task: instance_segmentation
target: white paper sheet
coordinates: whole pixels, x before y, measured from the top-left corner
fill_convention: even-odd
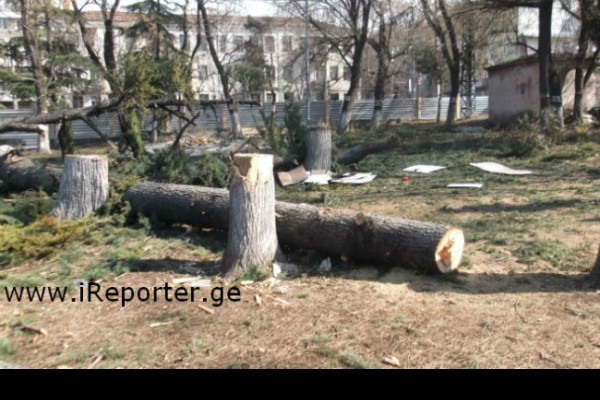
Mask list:
[[[529,170],[518,170],[512,169],[501,164],[493,162],[482,162],[480,163],[470,163],[470,165],[480,169],[487,172],[494,173],[510,175],[528,175],[534,173]]]
[[[405,168],[404,171],[409,172],[425,173],[425,174],[433,172],[444,169],[446,169],[447,168],[443,166],[427,165],[416,165]]]

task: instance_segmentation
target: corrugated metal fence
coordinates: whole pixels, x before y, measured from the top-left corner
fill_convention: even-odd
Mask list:
[[[420,98],[420,111],[418,99],[386,99],[383,109],[383,120],[435,120],[438,112],[438,98]],[[196,129],[207,130],[229,129],[230,125],[229,115],[226,105],[217,105],[213,107],[208,106],[195,110],[200,111],[200,115],[196,120]],[[265,126],[262,114],[270,115],[270,104],[262,107],[241,106],[239,114],[242,128],[252,128]],[[117,138],[121,134],[119,122],[116,113],[107,113],[93,119],[99,129],[110,138]],[[36,133],[18,132],[0,134],[0,143],[22,143],[26,149],[37,149],[38,138]],[[352,122],[365,122],[371,119],[374,104],[374,100],[357,100],[353,106]],[[73,121],[75,140],[93,140],[99,138],[98,134],[83,121]],[[0,110],[0,123],[9,119],[21,118],[35,114],[33,110]],[[488,115],[488,96],[480,96],[475,98],[475,105],[472,115],[479,116]],[[311,105],[311,120],[316,122],[322,120],[324,115],[324,101],[313,101]],[[340,101],[329,101],[330,121],[334,124],[339,121],[342,105]],[[288,104],[281,102],[276,104],[276,120],[278,125],[284,126],[285,109]],[[440,115],[442,119],[446,118],[449,100],[446,96],[441,100],[441,110]],[[295,105],[305,121],[307,109],[305,102],[297,102]],[[144,123],[144,130],[150,132],[153,114],[149,113]],[[170,121],[174,130],[186,123],[175,117]],[[55,139],[58,126],[50,126],[51,137]]]

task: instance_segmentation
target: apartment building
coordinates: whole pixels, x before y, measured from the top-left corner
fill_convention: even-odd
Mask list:
[[[239,16],[214,17],[215,43],[219,58],[225,66],[231,66],[244,61],[244,53],[252,43],[261,47],[266,66],[265,73],[267,84],[248,93],[243,84],[233,80],[233,93],[240,99],[251,99],[263,102],[271,102],[274,93],[276,102],[305,99],[306,78],[304,38],[305,34],[304,21],[294,18],[272,17],[254,17],[254,23],[260,25],[260,33],[248,26],[248,18]],[[349,71],[341,57],[322,44],[317,33],[310,31],[309,36],[309,80],[311,84],[311,99],[321,99],[326,96],[333,100],[342,100],[349,87]],[[193,86],[199,99],[206,100],[222,99],[224,94],[216,68],[212,60],[207,42],[202,39],[194,60]],[[119,12],[115,15],[114,25],[116,33],[116,53],[118,57],[123,55],[131,48],[131,41],[122,32],[140,19],[139,13]],[[101,12],[84,12],[85,25],[98,53],[101,57],[105,30]],[[108,95],[110,90],[107,82],[99,82],[98,89],[91,93],[66,93],[64,97],[75,107],[92,105]],[[11,37],[20,36],[19,14],[11,11],[0,11],[0,42],[6,43]],[[65,28],[74,32],[72,40],[82,54],[87,54],[77,26],[68,21],[64,21]],[[176,47],[184,44],[184,34],[179,25],[167,26]],[[11,107],[17,106],[17,101],[0,88],[0,104]],[[186,51],[191,51],[195,46],[196,33],[192,19]],[[27,61],[17,66],[12,59],[0,58],[0,65],[15,68],[27,68]],[[93,81],[99,80],[97,74],[87,70],[87,78]],[[32,101],[19,101],[21,108],[34,106]],[[144,45],[142,40],[138,45]]]

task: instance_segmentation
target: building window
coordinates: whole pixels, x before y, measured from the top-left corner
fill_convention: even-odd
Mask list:
[[[260,94],[256,93],[252,93],[250,97],[251,97],[251,101],[253,101],[259,103],[260,103],[261,98]]]
[[[219,50],[220,52],[225,53],[227,50],[227,39],[226,35],[220,35],[218,38]]]
[[[5,18],[0,18],[0,29],[4,29],[4,30],[8,29],[8,20]]]
[[[287,101],[293,101],[294,99],[294,94],[291,92],[285,92],[284,95],[284,100]]]
[[[97,106],[101,104],[100,97],[101,96],[95,95],[91,97],[91,106]]]
[[[340,97],[339,93],[332,93],[330,96],[330,100],[335,101],[339,101]]]
[[[282,39],[282,52],[284,52],[288,53],[292,51],[292,36],[283,36]]]
[[[264,51],[267,53],[273,53],[275,50],[275,38],[272,36],[265,36],[264,41]]]
[[[329,79],[332,80],[336,80],[336,82],[339,78],[339,67],[337,66],[330,66],[329,71]]]
[[[98,72],[95,70],[90,70],[89,75],[90,80],[95,81],[97,81],[99,79]]]
[[[199,96],[199,100],[202,101],[209,101],[210,99],[210,95],[208,94],[200,94]]]
[[[243,51],[244,43],[244,38],[243,36],[235,35],[233,39],[234,47],[234,51],[238,52],[242,52]]]
[[[343,69],[343,79],[349,81],[351,77],[350,68],[348,66],[344,66]]]
[[[276,93],[274,96],[272,93],[267,93],[266,96],[266,101],[268,104],[272,104],[274,102],[272,101],[277,101],[277,97]]]
[[[84,106],[83,96],[79,94],[73,94],[72,97],[72,107],[75,108],[80,108]]]
[[[208,66],[206,65],[200,65],[199,68],[199,79],[202,80],[207,80],[208,78]]]

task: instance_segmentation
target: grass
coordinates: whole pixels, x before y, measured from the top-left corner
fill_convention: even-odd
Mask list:
[[[512,253],[517,257],[519,262],[527,264],[533,264],[538,260],[542,260],[548,262],[554,267],[562,271],[571,271],[578,270],[580,266],[580,254],[575,250],[555,241],[543,240],[530,241],[519,247]]]
[[[595,337],[599,321],[596,294],[578,288],[579,277],[589,269],[591,255],[600,239],[598,220],[600,162],[597,156],[600,133],[595,131],[527,157],[506,157],[500,145],[502,134],[445,133],[428,124],[396,130],[404,146],[391,152],[370,156],[347,171],[372,171],[378,174],[376,181],[364,186],[302,186],[277,190],[277,199],[359,210],[368,213],[455,225],[463,229],[468,240],[460,273],[439,278],[397,268],[366,274],[382,266],[350,263],[330,276],[299,276],[285,281],[288,291],[281,294],[262,284],[242,288],[242,302],[227,304],[210,315],[189,304],[130,304],[123,309],[114,304],[96,302],[82,307],[56,304],[8,305],[6,316],[0,323],[0,358],[18,355],[25,365],[35,367],[87,367],[102,355],[95,367],[166,368],[280,367],[381,368],[383,355],[396,355],[404,368],[437,368],[469,366],[481,368],[543,367],[558,365],[600,366],[591,345],[581,337]],[[195,271],[183,270],[183,265],[218,265],[226,244],[226,234],[199,230],[187,234],[182,226],[160,227],[145,218],[132,226],[113,215],[96,216],[69,226],[51,224],[39,217],[42,207],[18,210],[15,205],[0,202],[0,251],[0,286],[72,285],[73,279],[86,278],[117,286],[152,286]],[[511,167],[533,169],[537,174],[520,178],[485,173],[468,165],[478,161],[497,161]],[[324,258],[320,253],[284,248],[287,256],[304,270],[309,271]],[[440,164],[449,168],[426,176],[402,171],[411,164]],[[483,190],[447,190],[448,182],[482,181]],[[48,337],[25,335],[13,328],[22,323],[49,330]],[[543,348],[556,364],[531,356],[531,348]],[[355,132],[344,139],[344,148],[365,138]],[[242,279],[258,281],[266,277],[257,271],[249,271]],[[528,327],[539,332],[523,341],[518,334]],[[122,178],[138,179],[133,165],[131,174],[119,167]],[[124,207],[116,195],[110,209]],[[263,305],[257,307],[252,295],[260,293]],[[159,327],[154,322],[174,322]],[[290,304],[273,301],[271,295]]]
[[[11,341],[7,338],[0,338],[0,361],[10,359],[17,354],[17,350],[16,348]]]

